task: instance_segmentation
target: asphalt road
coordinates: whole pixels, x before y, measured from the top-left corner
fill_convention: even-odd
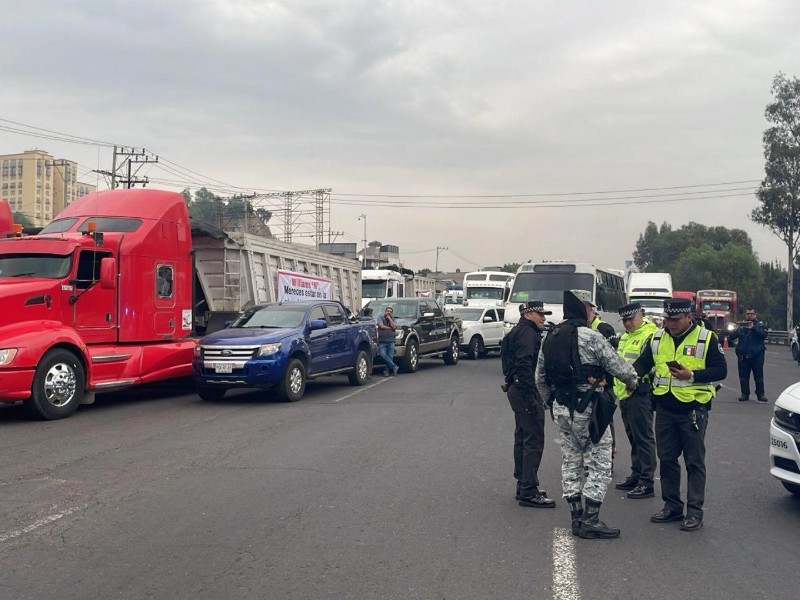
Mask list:
[[[377,376],[362,388],[350,387],[344,377],[310,383],[304,400],[287,405],[253,392],[239,392],[216,404],[173,389],[150,389],[102,397],[67,420],[47,423],[27,421],[20,407],[0,407],[0,565],[0,599],[168,598],[177,599],[298,598],[451,598],[766,598],[797,597],[800,556],[800,502],[768,475],[768,426],[773,406],[739,402],[734,360],[729,356],[731,374],[714,405],[707,440],[708,479],[705,528],[692,534],[679,531],[678,524],[653,525],[648,517],[662,506],[659,499],[632,501],[611,489],[601,512],[605,522],[623,528],[620,540],[584,541],[568,535],[569,511],[561,499],[556,510],[525,509],[516,505],[512,475],[512,412],[499,388],[500,366],[496,357],[449,367],[434,359],[423,360],[420,373],[392,378]],[[784,348],[769,349],[767,360],[767,392],[771,399],[800,377],[800,370]],[[539,478],[552,497],[560,496],[560,455],[554,426],[548,422],[545,455]],[[628,473],[627,442],[621,437],[615,480]]]

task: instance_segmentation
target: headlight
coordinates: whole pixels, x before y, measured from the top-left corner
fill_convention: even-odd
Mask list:
[[[727,331],[732,331],[736,329],[736,325],[732,323],[729,323],[726,327]]]
[[[4,366],[10,364],[13,360],[18,350],[14,348],[9,349],[0,349],[0,366]]]
[[[198,357],[202,356],[202,350],[200,345],[199,344],[194,346],[194,356],[196,357]]]
[[[275,354],[280,351],[281,343],[271,343],[269,344],[265,344],[261,345],[258,352],[258,356],[269,356]]]

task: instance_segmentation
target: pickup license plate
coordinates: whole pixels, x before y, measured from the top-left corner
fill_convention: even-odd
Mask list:
[[[228,374],[232,373],[233,367],[232,363],[226,362],[214,362],[213,366],[216,373]]]

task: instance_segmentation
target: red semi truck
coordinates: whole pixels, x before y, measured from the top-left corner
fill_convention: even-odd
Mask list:
[[[10,235],[13,230],[13,217],[12,212],[8,203],[0,200],[0,238],[4,238]]]
[[[192,334],[192,238],[186,203],[176,193],[151,190],[123,190],[96,193],[82,198],[65,208],[56,220],[34,236],[0,239],[0,402],[22,401],[30,414],[42,419],[58,419],[70,415],[80,404],[93,402],[94,392],[189,375],[195,341]]]
[[[697,290],[697,313],[704,313],[721,340],[736,328],[736,320],[738,308],[737,303],[737,292],[729,290],[708,289],[710,290]]]

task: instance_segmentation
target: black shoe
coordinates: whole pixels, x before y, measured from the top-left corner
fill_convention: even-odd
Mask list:
[[[555,508],[556,505],[555,501],[540,494],[532,497],[520,497],[518,504],[524,507],[547,508]]]
[[[654,488],[642,485],[638,485],[627,494],[627,498],[632,499],[643,499],[650,498],[654,497]]]
[[[670,522],[681,521],[684,519],[684,515],[681,513],[673,511],[667,508],[663,508],[660,512],[656,513],[651,516],[650,521],[654,523],[665,523]]]
[[[680,529],[683,531],[694,531],[699,529],[703,527],[703,522],[702,518],[693,515],[689,515],[681,522]]]
[[[521,483],[518,481],[516,485],[516,491],[515,500],[519,501],[521,496]]]
[[[623,481],[615,484],[615,488],[621,490],[632,490],[637,487],[638,483],[638,477],[631,475]]]
[[[738,401],[743,402],[749,401],[749,396],[740,396],[738,399]]]
[[[767,403],[769,402],[767,398],[763,396],[759,397],[758,396],[757,401],[760,403]]]
[[[609,527],[599,519],[599,515],[600,503],[589,501],[587,498],[587,506],[578,530],[578,537],[585,539],[613,539],[620,537],[620,529]]]

